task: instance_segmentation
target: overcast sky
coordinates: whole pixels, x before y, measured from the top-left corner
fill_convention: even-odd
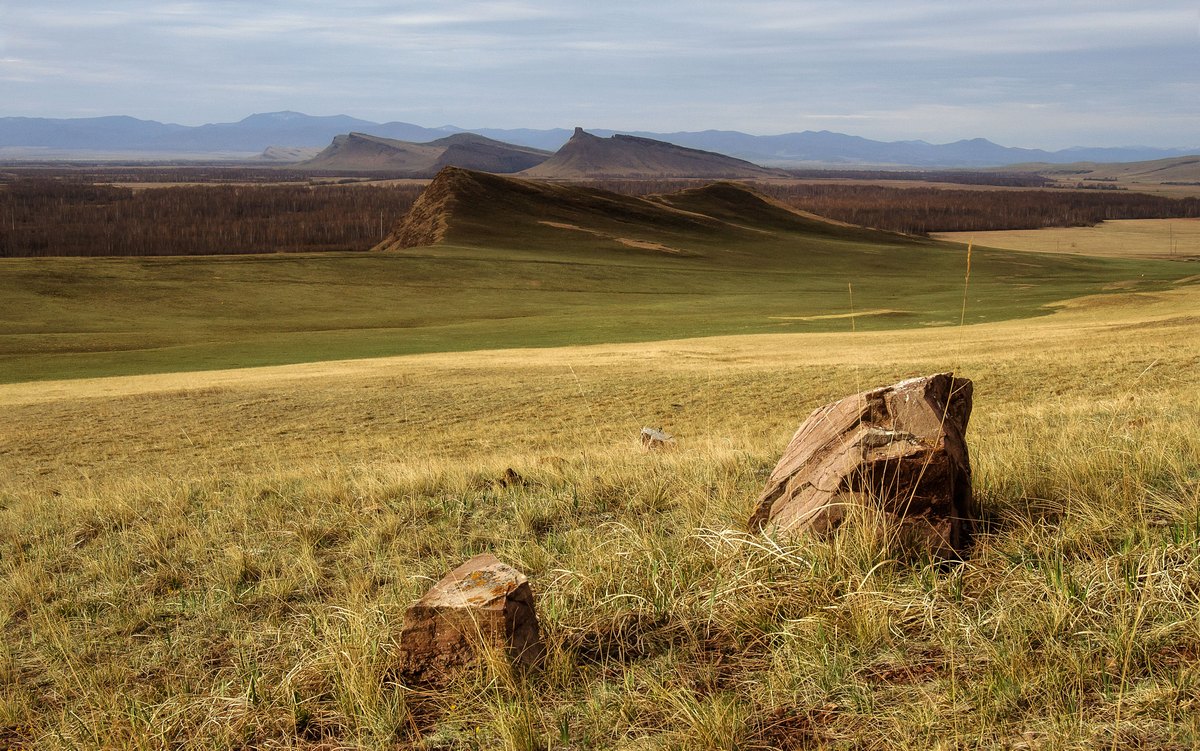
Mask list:
[[[1012,146],[1055,148],[1073,145],[1200,146],[1200,1],[962,0],[619,0],[380,2],[373,0],[279,0],[183,2],[131,0],[0,0],[0,115],[68,117],[120,114],[191,125],[236,120],[255,112],[285,110],[466,127],[583,127],[657,131],[731,129],[760,134],[826,129],[885,140],[920,139],[939,142],[982,136]]]

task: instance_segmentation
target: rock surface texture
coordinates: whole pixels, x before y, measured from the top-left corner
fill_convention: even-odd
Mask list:
[[[972,407],[973,382],[943,373],[912,379],[850,396],[815,410],[799,428],[769,478],[749,522],[750,529],[774,532],[810,531],[825,535],[838,527],[856,505],[880,510],[897,526],[902,535],[939,556],[959,554],[968,540],[971,497],[971,473],[965,434]]]
[[[407,611],[401,639],[400,672],[406,679],[436,683],[448,677],[457,669],[477,660],[484,648],[503,651],[515,665],[531,665],[540,659],[543,649],[532,590],[525,576],[490,554],[481,554],[470,559],[444,577]]]

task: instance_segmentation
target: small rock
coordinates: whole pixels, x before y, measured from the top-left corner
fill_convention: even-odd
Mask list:
[[[661,430],[648,427],[643,427],[640,436],[640,440],[643,447],[650,450],[663,448],[675,443],[674,437],[666,433]]]
[[[470,559],[444,577],[407,611],[401,638],[400,673],[407,680],[429,683],[442,683],[458,669],[477,661],[483,649],[502,650],[515,665],[525,667],[540,661],[543,650],[532,590],[525,576],[490,554],[481,554]]]
[[[898,524],[904,537],[915,539],[934,555],[955,555],[965,547],[969,529],[971,474],[965,433],[972,406],[972,381],[944,373],[913,379],[851,396],[815,410],[797,431],[766,484],[749,521],[750,529],[783,532],[806,530],[828,534],[840,525],[853,505],[870,504]]]
[[[505,470],[501,478],[496,482],[500,487],[505,488],[519,486],[525,486],[528,482],[514,469],[510,467]]]

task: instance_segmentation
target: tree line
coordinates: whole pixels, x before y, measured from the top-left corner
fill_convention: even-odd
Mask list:
[[[196,185],[135,190],[129,188],[49,179],[20,179],[0,188],[0,257],[31,256],[185,255],[365,250],[379,242],[409,208],[421,190],[420,186],[282,185]]]
[[[927,170],[878,170],[834,169],[787,169],[786,172],[799,179],[836,179],[932,182],[968,185],[1014,187],[1047,187],[1053,184],[1052,179],[1033,173],[977,172],[954,170],[935,171]]]
[[[873,228],[918,235],[934,232],[1027,229],[1050,227],[1092,226],[1104,220],[1200,217],[1200,198],[1172,198],[1135,192],[1056,189],[978,189],[814,182],[755,182],[752,188],[789,206],[835,220]],[[613,180],[587,182],[592,187],[633,195],[663,193],[703,186],[704,180]]]
[[[1171,198],[1129,191],[1025,190],[978,190],[923,187],[901,188],[866,185],[763,184],[757,187],[766,194],[794,207],[826,217],[859,225],[911,234],[926,234],[932,232],[1001,230],[1052,227],[1092,226],[1104,220],[1200,217],[1200,198]]]

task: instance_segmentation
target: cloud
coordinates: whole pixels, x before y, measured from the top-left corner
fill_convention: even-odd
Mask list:
[[[505,127],[548,127],[586,121],[629,129],[675,130],[713,127],[762,132],[838,126],[873,137],[922,138],[983,136],[1030,145],[1057,143],[1076,134],[1170,145],[1200,113],[1195,80],[1198,16],[1194,2],[1090,0],[1012,0],[1003,4],[938,0],[746,0],[735,4],[717,0],[503,1],[463,0],[459,2],[264,0],[258,2],[110,0],[101,6],[81,0],[0,6],[0,99],[10,114],[61,115],[126,108],[121,113],[190,123],[239,118],[253,111],[284,109],[421,121],[432,126],[452,122]]]

